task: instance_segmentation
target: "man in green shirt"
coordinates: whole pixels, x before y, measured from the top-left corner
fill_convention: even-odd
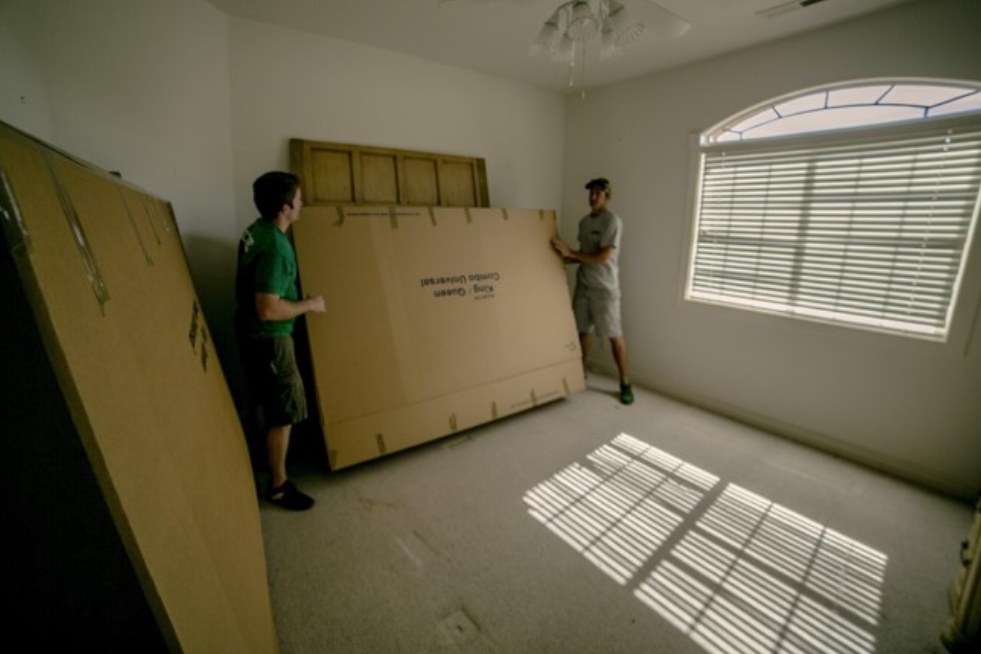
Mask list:
[[[253,184],[254,202],[261,215],[245,230],[239,243],[236,285],[236,321],[245,372],[252,394],[262,413],[271,482],[266,497],[269,501],[291,510],[304,510],[313,506],[314,500],[297,489],[287,476],[285,466],[292,425],[308,417],[303,383],[297,369],[292,340],[293,324],[297,317],[309,312],[325,312],[323,296],[300,299],[297,290],[297,268],[294,250],[285,233],[299,217],[302,202],[299,177],[285,172],[269,172],[257,178]]]
[[[589,192],[590,213],[580,220],[578,237],[580,249],[576,252],[560,239],[552,239],[553,248],[569,263],[579,263],[573,306],[581,346],[584,369],[591,342],[591,331],[594,326],[598,336],[609,338],[620,379],[620,400],[624,405],[633,403],[634,397],[629,377],[626,345],[621,326],[619,275],[618,261],[622,230],[622,220],[606,207],[612,192],[609,180],[597,177],[584,186]]]

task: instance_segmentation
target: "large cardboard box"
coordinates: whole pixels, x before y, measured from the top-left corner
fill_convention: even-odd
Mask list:
[[[556,233],[555,212],[528,210],[386,207],[306,207],[293,229],[303,293],[325,296],[326,314],[308,314],[307,325],[316,390],[330,467],[339,469],[550,402],[585,388],[580,351],[562,263],[548,242]]]
[[[192,283],[175,221],[168,203],[42,144],[0,123],[0,277],[4,306],[0,328],[3,362],[0,372],[3,469],[0,486],[4,501],[5,630],[9,639],[43,651],[68,646],[74,651],[277,652],[278,648],[269,595],[257,503],[245,440]]]

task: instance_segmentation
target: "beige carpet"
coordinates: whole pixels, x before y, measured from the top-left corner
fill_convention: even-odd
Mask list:
[[[769,652],[942,653],[938,638],[947,616],[946,594],[972,516],[970,507],[796,444],[638,389],[634,406],[618,405],[613,380],[591,375],[587,392],[481,428],[331,475],[322,467],[320,445],[298,433],[291,464],[294,479],[319,502],[310,513],[292,514],[264,504],[262,514],[273,604],[284,654],[327,652],[704,653]]]

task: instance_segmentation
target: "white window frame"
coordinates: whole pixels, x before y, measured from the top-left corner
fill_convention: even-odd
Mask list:
[[[683,299],[693,303],[738,309],[759,314],[766,314],[853,329],[906,336],[918,339],[944,343],[949,341],[955,331],[959,334],[958,340],[964,340],[961,335],[970,330],[979,308],[978,293],[981,288],[978,279],[979,266],[977,249],[980,196],[976,200],[960,259],[960,265],[952,288],[945,326],[942,333],[927,334],[839,319],[799,314],[792,310],[761,306],[749,306],[745,303],[704,299],[692,294],[699,236],[703,175],[706,155],[720,151],[744,153],[773,151],[777,153],[800,148],[831,147],[839,145],[871,143],[918,136],[935,132],[940,129],[981,129],[981,114],[973,113],[953,117],[935,118],[869,127],[852,128],[798,135],[763,138],[754,140],[705,144],[702,138],[693,139],[693,147],[696,152],[691,215],[692,221],[684,281]],[[972,276],[967,286],[966,298],[974,302],[965,302],[965,282],[968,275]],[[956,313],[961,314],[961,319],[956,321]],[[802,91],[800,95],[808,94],[813,91]]]

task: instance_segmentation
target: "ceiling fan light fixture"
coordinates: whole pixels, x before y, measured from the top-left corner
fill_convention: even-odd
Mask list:
[[[616,37],[615,41],[617,46],[622,47],[628,45],[644,32],[644,25],[640,23],[633,23],[628,25],[623,29],[616,33]]]
[[[587,0],[574,0],[571,9],[571,14],[566,31],[570,38],[578,42],[583,42],[587,41],[595,36],[599,27],[599,23],[590,6]]]
[[[691,25],[660,5],[656,0],[629,0],[639,3],[636,8],[642,20],[635,20],[620,0],[560,0],[560,3],[540,29],[529,49],[531,55],[546,58],[569,66],[570,86],[582,85],[586,67],[589,42],[598,37],[598,58],[604,60],[622,55],[625,47],[643,34],[649,32],[656,37],[673,37],[682,35]],[[774,1],[817,2],[822,0],[776,0]]]
[[[623,5],[615,0],[607,0],[606,5],[607,16],[606,21],[616,33],[620,33],[631,25],[630,19],[626,9]]]
[[[571,63],[573,59],[575,41],[566,33],[560,39],[554,53],[553,58],[556,61],[563,63]]]
[[[559,20],[557,11],[542,27],[531,47],[531,54],[534,55],[551,52],[555,50],[559,39],[560,33],[558,25]]]
[[[603,27],[601,31],[600,59],[603,60],[619,56],[623,53],[622,48],[617,45],[616,33],[608,21],[604,21]]]
[[[571,2],[572,20],[587,18],[593,15],[592,10],[587,0],[574,0]]]

